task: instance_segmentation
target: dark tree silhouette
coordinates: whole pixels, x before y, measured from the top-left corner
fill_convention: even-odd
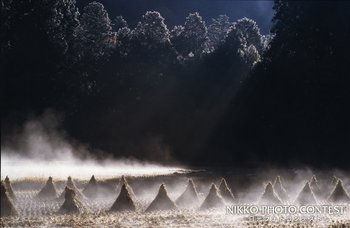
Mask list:
[[[97,60],[101,58],[109,55],[115,46],[116,40],[115,33],[112,32],[111,20],[110,20],[107,12],[102,4],[97,2],[93,2],[85,6],[82,12],[80,23],[81,25],[78,31],[78,37],[81,47],[79,51],[82,58]]]
[[[212,25],[211,23],[208,27],[209,48],[210,50],[214,50],[221,42],[225,40],[227,33],[232,25],[233,24],[229,21],[229,17],[225,15],[219,15],[218,18],[214,19],[212,19]]]
[[[47,20],[47,27],[44,29],[46,30],[50,40],[54,43],[55,47],[64,55],[68,53],[73,54],[74,52],[75,38],[77,35],[77,30],[79,26],[79,13],[78,9],[75,4],[76,4],[76,0],[61,1],[57,0],[55,1],[43,1],[45,5],[43,5],[47,10],[50,14]],[[72,58],[68,59],[72,61]]]
[[[220,144],[223,151],[233,159],[242,160],[276,161],[284,164],[299,160],[315,165],[344,165],[350,146],[350,122],[348,117],[350,113],[350,108],[347,104],[350,100],[349,88],[350,84],[348,59],[349,47],[346,43],[349,38],[349,3],[339,2],[316,2],[275,1],[274,7],[277,13],[273,19],[274,25],[272,31],[275,35],[263,60],[256,68],[254,72],[242,88],[238,98],[233,103],[216,136],[216,141],[215,145]],[[239,155],[233,151],[240,151]]]
[[[350,148],[349,93],[348,61],[349,45],[349,2],[301,2],[276,0],[274,4],[275,14],[271,34],[262,35],[256,22],[245,17],[232,24],[227,16],[219,15],[208,27],[198,12],[189,14],[183,25],[175,26],[170,32],[160,12],[147,11],[138,24],[128,17],[129,25],[119,13],[112,13],[114,20],[110,20],[107,10],[98,2],[84,3],[73,0],[61,1],[55,0],[21,1],[1,0],[1,37],[2,115],[2,133],[7,134],[3,129],[13,129],[14,124],[22,124],[30,113],[40,114],[50,107],[65,114],[64,127],[71,136],[96,148],[109,152],[116,156],[131,156],[166,161],[172,157],[192,164],[237,163],[256,161],[274,161],[284,163],[295,160],[316,164],[321,163],[332,163],[340,166]],[[336,155],[338,159],[329,159],[328,151]]]
[[[263,48],[262,37],[260,33],[260,30],[256,22],[253,20],[245,17],[245,18],[240,19],[235,22],[235,26],[238,32],[240,32],[244,38],[248,47],[253,44],[260,54],[261,53],[263,52]]]
[[[208,41],[207,32],[207,28],[201,16],[197,13],[190,13],[186,18],[185,23],[183,27],[175,27],[173,31],[173,37],[172,42],[174,46],[177,51],[182,57],[186,59],[195,57],[198,58],[206,51]]]
[[[128,23],[127,22],[123,17],[124,16],[117,16],[113,19],[112,23],[112,27],[114,32],[118,32],[119,29],[126,27],[128,27]]]

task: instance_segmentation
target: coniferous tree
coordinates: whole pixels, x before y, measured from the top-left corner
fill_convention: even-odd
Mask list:
[[[193,58],[193,57],[197,58],[201,57],[204,52],[207,51],[207,45],[208,39],[207,32],[207,28],[201,16],[197,13],[190,13],[186,18],[185,23],[183,27],[175,27],[175,30],[173,31],[174,37],[172,41],[173,44],[178,53],[182,55],[183,58]]]
[[[127,62],[126,66],[131,67],[126,71],[130,76],[128,80],[135,85],[138,89],[143,90],[149,88],[153,88],[160,85],[161,81],[165,80],[164,72],[169,70],[175,58],[175,53],[170,42],[170,32],[164,22],[164,19],[159,12],[153,11],[147,11],[141,20],[138,24],[135,29],[129,32],[127,29],[122,29],[119,33],[121,40],[121,46],[119,47],[123,55],[128,57],[124,58]]]
[[[80,27],[78,32],[79,40],[81,44],[80,49],[81,57],[87,59],[98,60],[102,57],[108,57],[115,46],[116,42],[116,34],[112,31],[111,20],[110,20],[107,12],[102,4],[97,2],[92,2],[84,7],[80,20]]]
[[[76,5],[76,1],[72,0],[62,1],[57,0],[55,1],[43,1],[43,7],[47,8],[48,11],[50,11],[50,15],[47,20],[46,30],[49,38],[61,53],[64,55],[68,52],[73,55],[75,42],[76,42],[77,30],[79,26],[79,11]]]
[[[263,52],[262,37],[260,33],[260,30],[257,24],[254,20],[245,17],[241,19],[240,19],[235,22],[235,26],[238,32],[240,32],[246,41],[248,47],[253,44],[260,54],[261,53]]]
[[[208,32],[209,44],[210,50],[214,50],[225,38],[229,29],[232,25],[233,24],[229,21],[229,17],[225,15],[219,15],[218,18],[214,19],[212,19],[212,25],[211,23],[208,27]]]
[[[342,165],[342,161],[350,147],[348,139],[350,126],[348,119],[350,111],[344,104],[349,103],[350,97],[349,91],[350,83],[348,75],[349,65],[345,63],[349,52],[349,45],[346,44],[349,39],[349,16],[348,11],[350,4],[346,2],[302,2],[278,0],[274,4],[275,14],[273,21],[274,25],[271,32],[274,36],[261,63],[257,65],[249,80],[244,84],[237,100],[233,102],[222,129],[227,129],[216,134],[217,138],[224,136],[231,138],[232,142],[226,142],[223,151],[236,149],[247,152],[244,157],[246,159],[273,160],[287,163],[291,160],[300,160],[317,165],[322,163]],[[330,150],[338,160],[330,160],[327,156]]]
[[[143,17],[143,21],[139,22],[135,29],[133,31],[133,39],[135,39],[142,45],[148,48],[149,49],[156,48],[158,47],[154,45],[170,42],[169,37],[170,39],[170,33],[167,27],[164,22],[164,18],[161,16],[159,12],[153,11],[147,11]]]
[[[128,23],[127,22],[123,17],[124,16],[117,16],[113,19],[112,23],[112,27],[114,32],[118,32],[119,29],[123,28],[128,27]]]
[[[128,56],[130,52],[131,46],[132,30],[129,29],[131,28],[125,27],[121,28],[120,28],[117,33],[117,43],[116,48],[117,46],[117,51],[121,57],[128,57]]]

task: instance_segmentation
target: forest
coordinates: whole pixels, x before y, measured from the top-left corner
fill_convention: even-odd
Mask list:
[[[130,24],[123,16],[109,17],[108,8],[98,2],[80,3],[73,0],[43,0],[29,1],[1,0],[1,113],[1,147],[17,147],[11,138],[29,118],[55,112],[60,117],[64,131],[72,138],[115,157],[130,157],[166,163],[179,162],[196,166],[215,165],[247,166],[261,163],[285,166],[303,164],[314,166],[348,168],[350,145],[350,80],[349,75],[350,1],[297,1],[275,0],[273,4],[274,13],[271,31],[263,35],[257,22],[246,17],[233,21],[226,15],[218,15],[210,21],[202,19],[201,12],[190,12],[182,24],[167,27],[166,20],[159,12],[150,10],[141,15],[139,22]]]

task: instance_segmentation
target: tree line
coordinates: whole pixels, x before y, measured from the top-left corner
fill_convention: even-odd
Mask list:
[[[261,61],[264,50],[268,47],[271,37],[261,35],[257,23],[251,19],[243,18],[231,23],[227,15],[220,15],[207,25],[198,12],[190,13],[184,20],[184,24],[168,28],[160,12],[152,11],[145,12],[136,26],[131,27],[121,15],[111,19],[102,3],[92,2],[79,10],[75,1],[43,0],[35,1],[2,1],[1,55],[6,85],[2,91],[6,98],[3,103],[4,118],[24,120],[27,113],[39,113],[48,108],[52,108],[65,113],[65,121],[67,130],[77,138],[108,151],[127,151],[115,153],[119,155],[129,154],[142,157],[163,152],[162,146],[170,144],[168,139],[175,138],[182,143],[174,124],[180,122],[184,130],[193,130],[192,125],[207,122],[206,128],[214,124],[241,83],[257,63]],[[86,125],[90,126],[91,132],[83,130]],[[96,133],[103,136],[95,137]]]
[[[194,164],[221,163],[237,164],[249,161],[269,161],[286,164],[292,161],[301,161],[314,164],[331,163],[341,166],[350,147],[349,94],[348,60],[349,46],[349,2],[300,2],[281,0],[274,0],[275,12],[271,34],[262,35],[256,22],[246,17],[233,22],[224,14],[206,23],[198,12],[190,13],[182,24],[169,29],[159,11],[146,11],[136,26],[130,26],[122,16],[110,18],[102,3],[92,2],[79,10],[74,0],[61,1],[57,0],[20,1],[2,0],[1,5],[1,50],[2,100],[2,133],[8,123],[21,123],[29,113],[37,114],[50,107],[65,114],[64,128],[75,138],[118,156],[132,156],[164,161],[174,158]],[[341,159],[329,159],[329,151]]]

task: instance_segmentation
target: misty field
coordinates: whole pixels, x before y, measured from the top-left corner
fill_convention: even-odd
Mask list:
[[[57,192],[57,199],[41,199],[37,197],[38,193],[47,183],[47,178],[34,178],[34,177],[11,179],[11,183],[15,196],[12,202],[18,214],[14,216],[3,216],[0,223],[0,227],[318,227],[350,227],[350,218],[349,211],[340,216],[325,215],[319,220],[302,218],[292,221],[284,219],[276,220],[258,220],[259,217],[253,217],[245,215],[235,215],[228,213],[225,206],[213,208],[200,209],[200,205],[206,198],[212,183],[221,187],[222,177],[226,178],[228,186],[236,200],[225,205],[253,204],[262,199],[267,192],[268,183],[274,181],[274,191],[279,192],[275,178],[276,173],[272,172],[259,175],[248,172],[197,171],[185,173],[174,173],[169,175],[126,177],[128,184],[135,195],[134,203],[136,207],[136,211],[113,212],[109,211],[121,191],[121,177],[107,178],[96,176],[97,183],[96,194],[92,197],[79,198],[87,210],[80,213],[70,214],[59,214],[58,212],[64,200],[61,195],[66,185],[67,179],[61,178],[53,178],[53,182]],[[169,198],[175,202],[188,186],[188,179],[193,180],[200,204],[196,205],[186,205],[175,210],[147,211],[148,207],[156,196],[161,183],[165,184]],[[283,174],[282,182],[291,200],[297,197],[303,187],[303,177],[307,182],[311,173],[305,171],[295,174],[293,179],[289,176]],[[322,191],[315,193],[319,204],[326,204],[327,193],[332,191],[332,176],[324,175],[318,175],[317,183]],[[83,192],[86,187],[90,183],[89,179],[77,179],[72,177],[78,192]],[[349,192],[350,183],[346,177],[339,174],[339,178],[343,178],[344,191]],[[311,179],[311,185],[316,179]],[[289,204],[285,200],[283,204]],[[349,209],[349,203],[346,208]]]

